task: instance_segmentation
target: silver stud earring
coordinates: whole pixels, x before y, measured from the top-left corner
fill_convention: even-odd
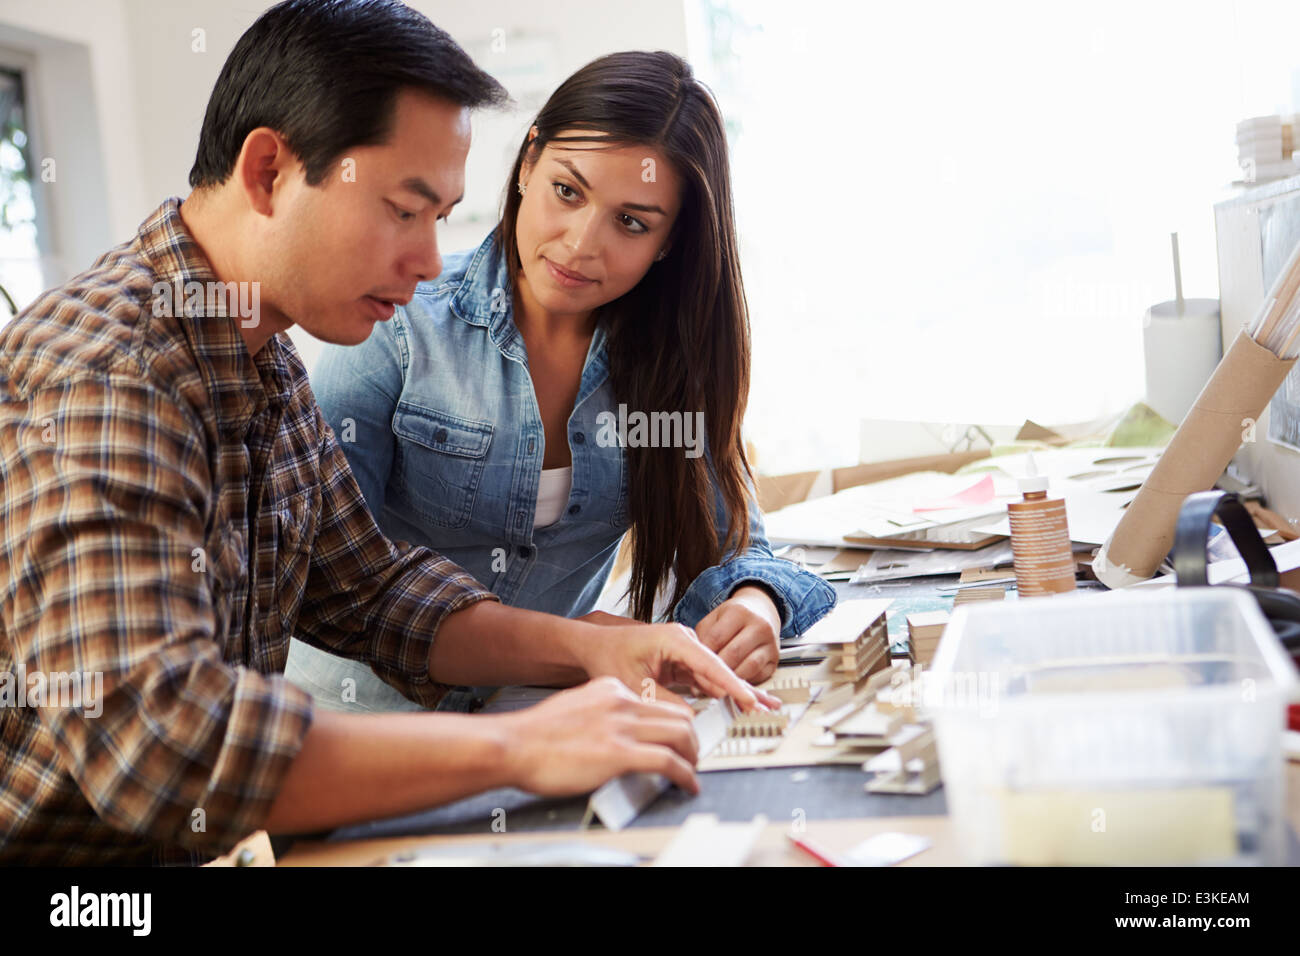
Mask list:
[[[525,195],[526,186],[522,181],[517,184],[518,191],[521,197]]]
[[[655,259],[656,262],[661,261],[665,259],[667,255],[667,249],[661,250]]]

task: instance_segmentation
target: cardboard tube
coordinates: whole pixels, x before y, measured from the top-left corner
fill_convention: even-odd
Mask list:
[[[1179,511],[1186,496],[1212,488],[1252,428],[1251,422],[1258,418],[1296,360],[1282,360],[1242,331],[1236,338],[1176,432],[1165,451],[1094,562],[1094,571],[1107,587],[1121,587],[1152,576],[1172,545]]]
[[[1293,303],[1295,293],[1300,287],[1300,243],[1297,243],[1266,297],[1262,320],[1252,324],[1251,329],[1255,341],[1266,348],[1270,348],[1270,339],[1276,326]],[[1280,350],[1275,354],[1284,355],[1285,350]]]

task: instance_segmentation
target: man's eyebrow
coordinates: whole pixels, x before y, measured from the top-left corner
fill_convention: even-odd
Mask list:
[[[660,206],[634,203],[623,203],[623,208],[637,211],[652,212],[663,215],[667,213]],[[589,189],[590,185],[581,174],[573,163],[565,159],[556,158],[556,162],[567,168],[582,186]]]
[[[420,195],[436,207],[440,207],[444,204],[438,193],[433,189],[420,177],[409,177],[401,182],[402,188]],[[463,194],[450,204],[454,206],[463,200]]]

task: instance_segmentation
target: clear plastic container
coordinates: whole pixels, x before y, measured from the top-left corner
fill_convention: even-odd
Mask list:
[[[1238,589],[1219,587],[1054,597],[964,606],[955,612],[926,680],[926,709],[933,715],[948,807],[960,842],[971,862],[986,864],[1282,864],[1286,853],[1282,735],[1285,706],[1297,681],[1295,670],[1251,596]]]

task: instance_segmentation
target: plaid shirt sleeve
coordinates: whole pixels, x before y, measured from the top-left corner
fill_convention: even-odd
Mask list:
[[[183,400],[121,371],[78,375],[34,391],[0,423],[0,461],[7,462],[2,491],[5,521],[0,523],[0,574],[9,598],[3,613],[16,664],[33,671],[102,673],[102,695],[93,707],[39,707],[61,763],[99,817],[117,830],[191,848],[221,850],[261,826],[311,722],[310,698],[279,675],[269,676],[222,660],[210,576],[195,565],[213,495],[203,428]]]
[[[326,650],[369,663],[378,675],[408,698],[432,709],[452,687],[432,680],[427,666],[437,629],[446,616],[479,601],[498,598],[457,565],[425,548],[390,542],[377,527],[335,435],[317,406],[315,412],[323,439],[321,462],[322,507],[305,592],[296,627],[298,636]]]

